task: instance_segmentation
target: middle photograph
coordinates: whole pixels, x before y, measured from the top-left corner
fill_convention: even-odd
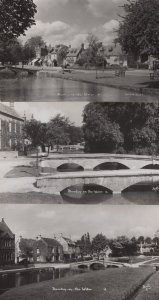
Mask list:
[[[4,103],[0,102],[0,164],[1,168],[0,177],[0,203],[57,204],[134,205],[158,205],[159,201],[159,103],[124,103],[105,102],[99,103],[79,102],[75,103],[71,102],[8,102]]]

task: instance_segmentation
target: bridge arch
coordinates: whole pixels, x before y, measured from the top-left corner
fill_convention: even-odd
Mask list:
[[[57,171],[60,172],[73,172],[84,171],[84,168],[80,165],[76,163],[64,163],[62,164],[57,167]]]
[[[156,170],[154,169],[158,170],[159,168],[159,164],[147,164],[149,165],[145,165],[145,166],[141,168],[144,169],[149,169]]]
[[[97,166],[93,168],[94,171],[107,170],[118,170],[129,169],[129,167],[124,164],[123,164],[119,162],[104,162],[97,165]]]
[[[153,184],[152,180],[138,180],[140,179],[136,180],[131,184],[130,184],[121,191],[121,193],[133,192],[133,191],[136,192],[152,191]]]
[[[96,195],[101,193],[106,194],[113,194],[113,191],[109,189],[104,186],[99,185],[94,183],[93,184],[89,183],[90,184],[79,184],[71,185],[67,187],[60,191],[60,194],[63,195],[66,193],[74,194],[77,193],[77,198],[80,198],[87,194],[87,195],[96,194]]]
[[[104,264],[101,262],[95,262],[91,264],[90,265],[90,269],[93,270],[104,270],[105,268]]]
[[[78,267],[80,269],[88,269],[88,265],[84,264],[79,264]]]

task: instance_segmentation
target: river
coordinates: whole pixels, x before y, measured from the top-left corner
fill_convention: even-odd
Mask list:
[[[73,81],[59,78],[51,78],[44,76],[24,76],[26,77],[2,78],[0,80],[0,101],[58,101],[108,101],[117,102],[148,101],[157,100],[157,97],[153,97],[148,95],[143,95],[122,90],[116,88],[112,88],[89,83],[85,83],[77,81]]]
[[[113,194],[105,192],[105,193],[101,190],[97,190],[97,187],[94,186],[94,192],[93,189],[93,185],[91,188],[87,186],[83,192],[84,188],[81,186],[72,187],[62,192],[63,203],[68,204],[85,204],[90,205],[94,204],[115,205],[159,205],[159,193],[152,190],[154,188],[150,185],[135,185],[124,192],[120,194]]]
[[[31,270],[21,271],[5,274],[0,274],[0,295],[9,289],[33,283],[38,283],[43,281],[60,279],[60,278],[73,276],[74,275],[79,274],[84,272],[83,270],[75,269],[54,269],[48,268],[50,269],[35,269]]]

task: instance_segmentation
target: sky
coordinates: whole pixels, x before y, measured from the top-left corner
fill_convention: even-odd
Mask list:
[[[36,26],[32,26],[26,33],[26,38],[33,36],[39,35],[43,37],[44,41],[48,44],[53,44],[63,43],[67,45],[71,45],[74,47],[78,47],[81,43],[85,42],[88,33],[92,33],[98,36],[100,40],[106,44],[111,44],[115,36],[114,30],[118,28],[119,20],[118,15],[123,13],[123,8],[120,7],[127,1],[125,0],[34,0],[34,2],[37,6],[37,13],[35,16],[36,22]]]
[[[85,205],[38,205],[0,204],[0,221],[2,217],[16,236],[17,239],[21,235],[26,238],[34,238],[38,235],[42,235],[44,237],[48,237],[52,238],[56,235],[61,233],[65,236],[71,236],[71,238],[75,240],[81,237],[84,233],[89,232],[92,238],[99,233],[103,233],[109,238],[114,238],[118,236],[125,235],[131,238],[133,236],[139,237],[141,235],[154,237],[155,232],[159,229],[159,206],[130,206],[110,206],[104,207],[101,205],[95,206]]]
[[[88,102],[68,102],[68,100],[65,104],[65,102],[15,102],[14,105],[15,110],[23,117],[25,112],[26,117],[29,119],[33,113],[34,118],[43,122],[48,122],[51,118],[56,116],[58,114],[65,115],[63,116],[69,117],[70,121],[71,121],[77,126],[81,126],[82,124],[82,116],[83,110],[85,106]],[[9,105],[9,102],[5,104]]]

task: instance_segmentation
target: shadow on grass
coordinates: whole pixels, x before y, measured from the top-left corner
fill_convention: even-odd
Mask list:
[[[12,178],[29,177],[38,177],[40,174],[39,169],[38,169],[34,166],[22,166],[24,165],[15,167],[5,175],[5,178]]]
[[[154,80],[156,81],[152,80],[154,81],[143,82],[139,84],[142,85],[147,88],[155,89],[159,89],[159,80]]]

